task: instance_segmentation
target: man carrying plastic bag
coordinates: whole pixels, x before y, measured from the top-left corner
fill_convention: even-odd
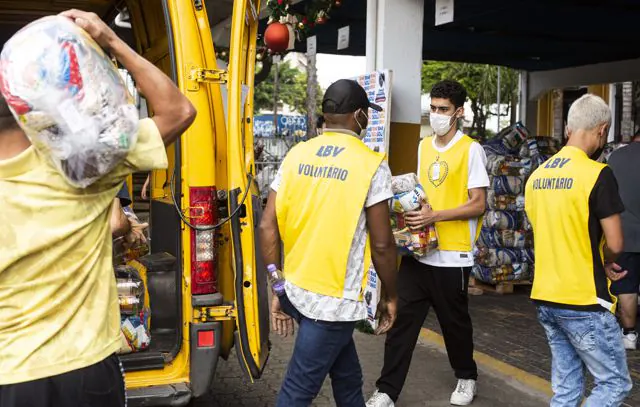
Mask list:
[[[481,146],[457,129],[457,120],[462,117],[467,93],[462,85],[453,81],[444,81],[434,85],[431,94],[431,125],[437,135],[421,141],[418,153],[418,177],[425,190],[430,205],[423,205],[420,210],[404,214],[407,224],[414,230],[435,224],[437,232],[438,249],[417,260],[412,256],[403,256],[398,277],[398,318],[386,338],[384,366],[376,385],[378,389],[367,403],[367,407],[393,407],[403,387],[420,330],[431,306],[436,312],[443,334],[448,356],[459,383],[449,398],[452,405],[469,405],[476,395],[477,368],[473,358],[472,324],[468,309],[467,291],[471,269],[474,261],[472,252],[480,226],[479,222],[485,210],[486,191],[489,181],[485,166],[486,157]]]
[[[85,189],[71,185],[66,174],[43,151],[32,147],[29,140],[13,118],[3,98],[0,104],[0,224],[0,383],[0,405],[4,407],[25,406],[125,406],[124,380],[118,360],[114,355],[120,346],[120,313],[111,257],[110,207],[127,174],[167,167],[165,146],[174,142],[194,120],[195,110],[170,79],[152,64],[137,54],[94,14],[72,10],[62,14],[83,29],[102,47],[110,51],[130,73],[155,113],[154,118],[141,120],[137,124],[136,142],[124,159],[109,172]],[[88,37],[78,47],[87,46]],[[59,26],[68,26],[68,21],[62,21]]]

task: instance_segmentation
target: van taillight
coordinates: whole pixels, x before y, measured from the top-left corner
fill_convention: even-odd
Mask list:
[[[198,230],[191,228],[191,293],[195,295],[204,294],[211,294],[216,292],[216,257],[215,230]],[[217,223],[216,192],[215,187],[190,187],[190,205],[189,216],[191,224],[198,226],[211,226]]]

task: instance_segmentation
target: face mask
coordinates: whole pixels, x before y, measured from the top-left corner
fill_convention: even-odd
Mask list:
[[[456,111],[453,116],[446,115],[432,112],[430,114],[430,124],[434,131],[437,136],[441,137],[447,134],[451,129],[456,121],[455,116]],[[452,122],[453,117],[454,119]]]
[[[360,129],[360,135],[359,133],[360,139],[364,139],[367,133],[367,130],[366,125],[364,128],[363,126],[358,119],[358,114],[361,113],[365,115],[367,122],[368,120],[368,116],[361,111],[357,111],[359,112],[354,113],[354,118]]]

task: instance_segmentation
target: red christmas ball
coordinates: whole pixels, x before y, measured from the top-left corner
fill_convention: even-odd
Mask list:
[[[321,25],[326,23],[327,21],[328,20],[324,17],[318,17],[316,21],[317,24]]]
[[[284,1],[285,0],[277,0],[278,5],[282,5]]]
[[[288,27],[284,24],[277,22],[269,24],[266,30],[264,36],[264,41],[269,49],[275,52],[283,52],[287,50],[289,43],[289,31]]]

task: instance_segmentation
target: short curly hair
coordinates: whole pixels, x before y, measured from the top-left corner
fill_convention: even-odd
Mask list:
[[[438,98],[447,99],[453,103],[456,108],[463,107],[465,102],[467,98],[467,91],[459,82],[451,80],[444,80],[437,83],[432,87],[430,94],[431,98]]]

